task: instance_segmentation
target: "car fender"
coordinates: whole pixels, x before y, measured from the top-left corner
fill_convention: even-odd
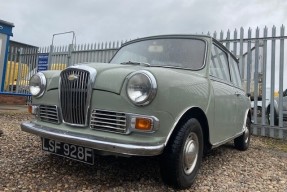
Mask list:
[[[201,108],[197,106],[191,106],[186,108],[185,108],[176,119],[172,127],[169,132],[168,136],[166,137],[165,146],[167,145],[170,139],[172,134],[175,132],[177,127],[180,123],[185,121],[184,117],[185,118],[191,117],[189,116],[191,115],[187,114],[193,110],[201,111],[201,116],[205,122],[199,122],[202,124],[204,123],[205,126],[202,126],[203,131],[205,136],[203,137],[208,140],[209,143],[209,129],[207,116]],[[186,115],[188,116],[185,116]]]

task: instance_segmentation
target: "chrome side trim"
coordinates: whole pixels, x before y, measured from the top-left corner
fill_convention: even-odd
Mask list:
[[[241,132],[233,136],[222,141],[216,143],[212,145],[212,148],[215,148],[232,140],[240,136],[240,134],[241,136],[243,132]]]
[[[120,154],[130,155],[149,156],[153,156],[158,155],[162,153],[164,148],[164,143],[160,143],[156,142],[154,143],[150,143],[140,142],[136,141],[132,143],[124,143],[120,140],[114,139],[109,139],[97,136],[90,135],[70,132],[56,129],[44,126],[38,125],[34,123],[30,122],[25,122],[21,124],[21,130],[30,133],[37,135],[41,137],[47,138],[78,145],[92,148],[98,150],[115,153]]]

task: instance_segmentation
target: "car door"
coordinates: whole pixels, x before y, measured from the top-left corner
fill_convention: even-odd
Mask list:
[[[231,77],[231,79],[233,86],[235,94],[234,96],[236,101],[236,105],[235,109],[236,114],[235,115],[236,119],[235,120],[235,124],[234,135],[239,133],[242,131],[245,120],[246,112],[248,107],[246,105],[246,100],[247,98],[245,93],[242,87],[241,79],[239,69],[237,60],[230,55],[229,56],[229,65]]]
[[[234,129],[236,118],[236,107],[235,92],[233,87],[231,83],[230,73],[228,61],[228,54],[221,48],[214,43],[211,48],[211,58],[209,71],[210,75],[211,85],[213,89],[214,99],[214,114],[213,129],[210,129],[211,141],[214,144],[218,143],[227,139],[234,135]]]

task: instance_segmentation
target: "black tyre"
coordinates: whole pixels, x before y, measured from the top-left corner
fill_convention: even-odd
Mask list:
[[[161,165],[161,174],[164,182],[167,184],[179,189],[184,189],[190,187],[193,183],[195,179],[201,164],[203,152],[203,135],[202,131],[201,126],[197,119],[192,118],[182,125],[178,131],[171,137],[169,142],[162,156]]]
[[[235,139],[234,140],[234,144],[236,149],[241,150],[243,151],[248,149],[250,144],[251,132],[251,122],[249,116],[246,121],[246,128],[244,133],[240,136]]]
[[[271,112],[270,107],[268,107],[266,113],[266,117],[269,125],[271,125]],[[277,126],[279,125],[279,122],[278,117],[274,108],[274,125]]]

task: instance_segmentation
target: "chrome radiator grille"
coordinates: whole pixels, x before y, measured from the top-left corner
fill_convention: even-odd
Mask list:
[[[63,71],[62,70],[60,77],[61,77],[60,88],[60,100],[62,113],[62,117],[65,123],[80,126],[85,126],[87,123],[87,116],[89,103],[88,98],[91,90],[89,90],[90,78],[90,73],[85,70],[74,68],[69,68]]]
[[[38,115],[41,121],[44,121],[58,124],[59,123],[59,119],[58,110],[57,106],[44,105],[40,105],[39,108]]]
[[[91,115],[90,128],[100,130],[112,132],[122,133],[126,133],[126,114],[117,112],[101,110],[93,110]]]

